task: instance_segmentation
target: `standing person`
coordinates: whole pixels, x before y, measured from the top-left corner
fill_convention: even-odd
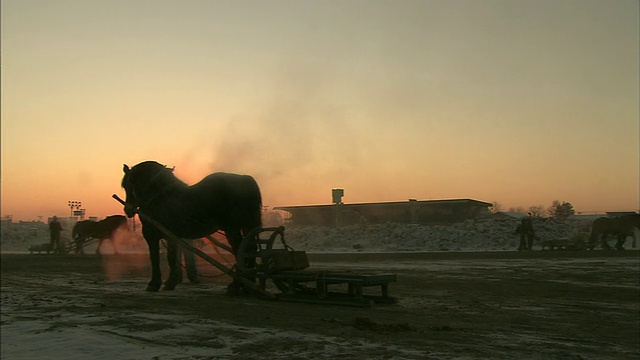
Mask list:
[[[533,241],[535,236],[533,225],[533,219],[531,213],[529,213],[528,216],[522,219],[515,233],[520,235],[520,244],[517,251],[528,250],[532,250]]]
[[[62,228],[61,224],[58,220],[57,216],[54,216],[52,220],[49,225],[50,235],[50,247],[51,251],[56,252],[62,250],[60,245],[60,234],[63,229]]]

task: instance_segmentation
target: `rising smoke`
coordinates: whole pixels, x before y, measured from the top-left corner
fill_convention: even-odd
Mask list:
[[[212,149],[211,170],[244,173],[254,176],[262,188],[265,205],[284,205],[281,201],[311,201],[320,199],[324,202],[330,202],[330,190],[341,182],[361,157],[359,139],[354,128],[354,116],[331,96],[332,84],[320,75],[305,68],[296,70],[288,69],[289,75],[284,76],[265,92],[271,94],[265,106],[239,114],[226,122]]]

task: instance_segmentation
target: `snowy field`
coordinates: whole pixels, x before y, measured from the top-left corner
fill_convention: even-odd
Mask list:
[[[519,221],[515,219],[508,220],[488,220],[468,221],[447,226],[432,226],[390,223],[384,224],[355,225],[336,228],[317,226],[311,227],[286,226],[285,237],[286,243],[295,249],[310,252],[426,252],[435,251],[508,251],[518,248],[519,238],[514,233]],[[3,227],[0,248],[1,252],[27,253],[30,246],[49,242],[46,224],[34,222],[32,223],[19,223]],[[552,220],[538,220],[534,222],[536,236],[533,249],[540,249],[540,241],[589,236],[590,222],[578,221],[557,222]],[[140,225],[130,225],[130,229],[135,230],[128,233],[119,232],[115,240],[119,251],[127,253],[146,252],[146,246],[140,233]],[[63,231],[61,236],[66,242],[70,241],[73,221],[63,218]],[[104,249],[106,253],[113,251],[112,245],[107,241]]]
[[[398,281],[390,285],[390,295],[398,299],[398,304],[361,308],[261,300],[255,297],[229,297],[225,290],[230,279],[203,261],[198,262],[203,282],[197,285],[183,283],[174,291],[144,292],[150,274],[146,246],[139,235],[139,224],[134,231],[122,231],[115,237],[118,254],[114,254],[112,243],[105,242],[102,256],[95,255],[93,247],[84,255],[28,255],[28,246],[49,242],[45,224],[15,224],[2,230],[2,258],[1,359],[157,359],[170,360],[234,359],[592,359],[638,359],[640,355],[639,291],[640,259],[638,250],[550,251],[517,252],[516,220],[467,222],[446,227],[391,224],[350,226],[339,229],[320,227],[288,227],[284,234],[288,245],[310,253],[311,270],[353,273],[396,273]],[[589,229],[580,223],[537,222],[537,251],[541,240],[583,236]],[[201,247],[210,254],[215,252],[206,242]]]

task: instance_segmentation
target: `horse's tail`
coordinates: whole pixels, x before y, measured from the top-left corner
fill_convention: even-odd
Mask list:
[[[253,217],[252,221],[254,224],[253,228],[262,227],[262,201],[261,192],[259,187],[255,179],[251,178],[251,183],[252,189],[251,194],[251,198],[250,200],[253,207],[254,207],[251,212]]]
[[[240,224],[243,233],[245,234],[254,229],[262,227],[262,198],[260,189],[255,179],[248,175],[244,175],[242,181],[240,182],[242,191],[241,200],[241,205],[242,219]]]

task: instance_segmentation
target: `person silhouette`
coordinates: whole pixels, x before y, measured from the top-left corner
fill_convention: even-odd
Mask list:
[[[535,236],[535,233],[533,227],[533,221],[532,214],[528,212],[528,216],[522,219],[520,224],[516,230],[516,233],[520,235],[520,243],[517,251],[528,250],[532,250],[533,241]]]
[[[62,228],[61,224],[58,220],[57,216],[53,216],[52,220],[49,225],[50,237],[50,250],[54,252],[58,252],[63,249],[61,249],[60,238],[60,234],[63,229]]]

